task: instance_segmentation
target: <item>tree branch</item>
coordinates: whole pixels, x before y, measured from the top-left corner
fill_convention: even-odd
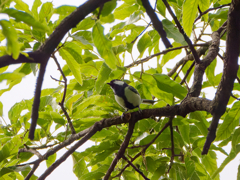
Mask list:
[[[100,123],[98,122],[96,122],[91,128],[87,134],[80,140],[74,145],[64,154],[48,168],[38,179],[39,180],[43,180],[55,169],[64,161],[78,148],[93,136],[97,131],[101,131],[102,128]]]
[[[220,40],[220,36],[218,32],[216,31],[217,32],[213,32],[212,37],[212,43],[209,48],[209,50],[207,54],[201,62],[200,64],[196,64],[195,67],[194,74],[194,78],[192,87],[190,89],[189,95],[192,97],[198,97],[200,93],[202,88],[202,84],[203,76],[205,72],[205,70],[211,63],[216,57],[218,55]]]
[[[151,180],[145,176],[132,162],[128,160],[126,156],[124,154],[122,158],[124,159],[124,160],[128,162],[128,164],[130,164],[142,177],[146,180]]]
[[[112,162],[104,178],[102,179],[107,180],[108,180],[117,163],[123,156],[127,147],[128,147],[129,142],[132,136],[135,124],[135,121],[133,120],[129,120],[129,125],[127,134],[118,152],[116,156]]]
[[[194,47],[193,46],[191,41],[186,34],[183,29],[180,23],[175,15],[171,9],[171,8],[168,3],[167,0],[162,0],[168,10],[170,14],[174,20],[178,28],[180,33],[182,34],[190,49],[193,55],[197,65],[198,63],[199,65],[200,61],[199,57]]]
[[[68,31],[74,27],[90,13],[92,12],[102,4],[110,0],[89,0],[80,6],[68,16],[58,25],[54,31],[45,42],[45,43],[41,45],[37,51],[31,52],[28,53],[29,57],[27,57],[21,54],[17,60],[14,60],[11,56],[7,55],[0,57],[0,68],[9,65],[13,64],[26,63],[40,63],[43,61],[48,60],[50,56],[54,51],[65,35]]]
[[[145,146],[142,150],[143,151],[139,152],[136,156],[135,154],[135,157],[131,159],[131,163],[132,162],[144,153],[150,145],[152,145],[155,141],[161,134],[170,124],[170,122],[169,120],[159,132],[153,139],[154,140],[152,140],[147,144]],[[118,175],[114,176],[116,177],[120,176],[124,171],[126,168],[130,166],[130,164],[127,164],[121,171]]]
[[[211,144],[214,140],[216,136],[216,131],[220,117],[224,114],[228,102],[233,88],[234,82],[237,76],[238,66],[238,60],[240,44],[240,33],[239,35],[240,28],[240,24],[239,20],[240,14],[240,1],[238,0],[233,0],[231,6],[229,10],[228,17],[227,30],[226,51],[224,61],[224,65],[223,74],[219,85],[216,94],[212,103],[212,113],[213,117],[212,120],[206,140],[205,144],[203,148],[202,154],[207,154]]]
[[[164,31],[163,26],[161,22],[158,18],[151,6],[148,0],[141,0],[143,5],[146,10],[146,11],[152,22],[155,29],[156,29],[160,36],[166,48],[172,47],[171,43],[170,42],[167,38],[167,36],[165,30]]]
[[[203,12],[200,12],[199,16],[195,19],[194,23],[197,21],[204,15],[211,11],[223,8],[224,7],[229,6],[232,4],[230,3],[228,4],[222,5],[218,7],[212,8],[210,8]]]
[[[178,47],[169,49],[165,50],[164,50],[161,52],[157,53],[145,58],[141,59],[130,64],[124,67],[129,68],[130,68],[143,63],[146,62],[155,57],[163,54],[167,54],[169,52],[180,49],[189,47],[187,46],[180,46]],[[192,45],[194,46],[206,46],[208,47],[210,42],[206,42],[208,43],[196,44]],[[192,56],[188,57],[191,58],[191,57]],[[181,65],[180,63],[179,67]],[[192,60],[194,60],[193,58]]]
[[[64,114],[66,117],[68,121],[69,127],[70,125],[71,133],[74,134],[76,133],[73,125],[71,121],[71,119],[68,114],[65,108],[64,107],[64,103],[66,95],[67,87],[67,79],[62,70],[59,63],[58,63],[57,59],[55,55],[52,56],[52,57],[54,60],[64,80],[63,83],[64,81],[64,90],[62,100],[63,101],[59,102],[59,105],[64,113]]]
[[[29,139],[33,140],[34,138],[34,134],[37,123],[39,107],[40,101],[41,91],[44,75],[46,70],[47,62],[49,61],[45,61],[41,63],[39,73],[37,80],[36,89],[34,95],[34,99],[32,109],[31,120],[31,124],[29,132]]]

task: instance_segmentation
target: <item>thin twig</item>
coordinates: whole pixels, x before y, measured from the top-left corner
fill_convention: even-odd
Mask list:
[[[130,68],[140,64],[146,62],[155,57],[160,55],[165,54],[172,51],[184,48],[186,48],[189,46],[187,45],[185,46],[181,46],[174,48],[168,49],[158,53],[152,55],[134,62],[124,67],[126,68]],[[205,43],[197,44],[193,44],[193,46],[209,46],[209,42]]]
[[[172,121],[174,117],[175,116],[173,116],[169,118],[170,126],[169,124],[171,136],[171,154],[172,152],[171,156],[170,163],[169,167],[168,172],[169,173],[172,166],[175,155],[174,148],[174,143],[173,130]]]
[[[172,10],[167,1],[168,0],[162,0],[164,3],[170,14],[174,20],[178,28],[180,33],[182,34],[190,49],[192,53],[197,64],[201,63],[200,62],[199,56],[198,55],[191,41],[186,34],[183,29],[180,23],[175,15]]]
[[[186,73],[184,77],[180,83],[182,85],[185,81],[187,77],[191,71],[195,64],[195,61],[194,61],[189,68]]]
[[[194,23],[198,20],[204,15],[211,11],[219,9],[224,7],[229,6],[232,4],[230,3],[228,4],[222,5],[218,7],[212,8],[210,8],[205,11],[200,13],[198,17],[195,19]]]
[[[128,160],[126,156],[124,154],[122,158],[124,159],[124,160],[128,162],[128,164],[130,164],[142,177],[146,180],[151,180],[145,176],[132,162]]]
[[[175,76],[173,80],[175,81],[176,79],[179,75],[179,74],[187,62],[185,61],[181,67],[180,69]]]
[[[76,134],[76,132],[73,125],[71,121],[71,119],[68,114],[65,108],[64,107],[64,103],[66,95],[67,87],[67,79],[62,70],[60,64],[59,64],[55,55],[54,53],[52,56],[52,57],[54,60],[62,76],[64,81],[63,80],[64,85],[64,89],[63,96],[61,102],[58,103],[64,113],[64,114],[66,117],[68,121],[69,127],[70,125],[71,132],[72,134]]]
[[[236,99],[239,100],[240,100],[240,98],[238,98],[231,93],[231,96]]]

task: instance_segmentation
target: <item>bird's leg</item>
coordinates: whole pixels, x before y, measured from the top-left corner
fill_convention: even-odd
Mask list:
[[[142,109],[141,111],[140,106],[138,106],[139,110],[139,113],[142,113]]]
[[[129,109],[125,109],[125,110],[121,116],[121,119],[123,119],[125,115],[125,114],[128,110]]]

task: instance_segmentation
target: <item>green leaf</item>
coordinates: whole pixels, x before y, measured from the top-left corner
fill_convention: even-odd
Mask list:
[[[189,144],[190,144],[190,139],[189,135],[190,133],[190,129],[189,125],[180,125],[182,126],[178,126],[180,131],[180,133],[183,138],[183,140]]]
[[[97,94],[101,94],[100,93],[102,89],[105,84],[105,82],[108,80],[109,76],[110,72],[111,74],[111,70],[104,62],[103,64],[99,72],[99,73],[95,86],[95,90]]]
[[[151,180],[159,180],[161,177],[162,175],[163,177],[166,172],[166,165],[162,164],[155,170],[155,172],[154,172],[152,177]]]
[[[218,1],[218,3],[222,5],[231,3],[231,0],[222,0]]]
[[[185,88],[179,84],[172,80],[166,75],[162,74],[154,74],[153,76],[157,83],[158,88],[166,92],[171,93],[175,96],[179,98],[179,99],[183,99],[187,94],[187,92],[186,88]]]
[[[137,46],[138,50],[140,52],[140,56],[141,58],[144,52],[152,43],[152,41],[148,33],[145,33],[140,39],[138,42]]]
[[[74,41],[71,42],[66,44],[63,48],[64,49],[69,52],[72,56],[79,64],[83,64],[84,62],[80,53],[81,53],[82,50],[78,44],[79,43],[77,43]]]
[[[160,14],[164,17],[165,17],[166,6],[165,5],[163,2],[164,1],[157,1],[157,8]]]
[[[22,79],[25,75],[22,73],[12,72],[14,73],[4,73],[0,74],[0,82],[2,82],[4,80],[10,81],[18,79]]]
[[[98,21],[94,26],[92,36],[93,34],[93,40],[96,47],[99,53],[109,67],[109,68],[114,69],[116,69],[117,59],[114,54],[112,50],[112,45],[110,40],[106,38],[106,37],[103,32],[104,29]]]
[[[3,116],[3,105],[1,101],[0,102],[0,116]]]
[[[211,177],[212,174],[213,176],[213,174],[216,170],[218,168],[217,164],[217,160],[216,153],[213,151],[209,151],[207,155],[203,156],[202,161],[203,164],[209,173]],[[219,174],[217,178],[218,180],[219,178]]]
[[[86,30],[92,28],[94,26],[95,22],[91,16],[87,17],[80,22],[77,26],[77,27],[72,29],[72,33],[77,31],[80,30]]]
[[[202,12],[207,11],[205,10],[209,9],[210,4],[210,0],[199,0],[199,7],[201,11]],[[206,23],[208,20],[208,15],[207,14],[203,16],[203,17]]]
[[[50,19],[53,14],[54,10],[52,2],[47,2],[43,4],[39,13],[39,21],[42,22],[49,22]]]
[[[117,5],[116,0],[111,0],[113,1],[109,1],[105,3],[104,4],[104,5],[102,9],[101,14],[102,16],[106,16],[110,14],[116,7]]]
[[[47,120],[52,120],[56,123],[58,124],[65,125],[65,121],[64,119],[59,113],[51,111],[45,111],[43,112],[39,112],[39,118],[41,118]]]
[[[1,12],[4,13],[5,13],[14,18],[15,18],[16,21],[21,21],[29,25],[30,26],[31,26],[37,30],[44,32],[49,30],[49,29],[46,25],[42,24],[35,19],[29,14],[25,12],[19,11],[15,9],[6,9]]]
[[[137,4],[131,5],[133,4],[129,4],[123,3],[122,5],[115,9],[114,13],[113,13],[115,18],[118,19],[123,20],[128,17],[132,14],[137,10],[138,10],[138,6]]]
[[[89,172],[89,171],[86,165],[86,162],[84,161],[84,157],[81,153],[77,152],[75,152],[72,154],[73,164],[73,171],[76,176],[80,179],[82,175],[90,173]]]
[[[177,50],[169,52],[163,56],[162,60],[161,61],[161,66],[163,66],[170,60],[171,60],[181,53],[183,51],[180,49],[178,50]],[[175,47],[179,46],[179,43],[174,42],[171,44]]]
[[[223,123],[218,127],[216,135],[216,141],[223,140],[229,137],[235,128],[235,127],[239,125],[240,111],[240,103],[239,101],[234,103],[231,109],[227,114],[224,119]]]
[[[5,20],[0,20],[0,24],[2,27],[2,32],[5,37],[6,37],[7,41],[7,53],[11,55],[12,55],[13,58],[16,59],[19,57],[20,50],[20,46],[18,40],[17,32],[16,31],[10,22]]]
[[[190,118],[198,120],[200,122],[197,122],[193,123],[197,126],[200,131],[201,131],[202,135],[207,136],[208,132],[209,123],[208,122],[206,119],[205,115],[203,114],[206,112],[196,111],[195,112],[191,112],[190,114]]]
[[[219,180],[219,174],[226,166],[230,162],[237,156],[240,151],[240,145],[239,143],[236,147],[236,150],[235,151],[231,151],[229,155],[227,156],[219,167],[220,168],[216,168],[215,171],[211,176],[212,180],[213,179],[217,177]]]
[[[63,6],[58,7],[55,9],[55,13],[62,15],[68,15],[72,13],[76,8],[76,6],[65,5],[61,5]]]
[[[16,4],[14,7],[19,10],[24,11],[28,13],[31,13],[29,9],[29,8],[28,4],[27,4],[21,0],[14,0],[14,1]]]
[[[34,17],[34,18],[39,19],[38,14],[38,6],[39,8],[42,3],[41,0],[34,0],[33,7],[32,5],[32,10],[31,10]]]
[[[191,160],[191,159],[188,155],[185,159],[185,163],[187,171],[187,175],[189,179],[194,173],[195,171],[195,164],[193,160]]]
[[[77,107],[74,113],[73,114],[73,118],[79,114],[80,113],[86,108],[90,105],[94,105],[95,104],[95,100],[96,101],[102,97],[99,95],[94,95],[96,96],[91,96],[83,100]]]
[[[51,155],[47,158],[46,163],[47,167],[49,168],[56,160],[57,154],[55,153]]]
[[[122,174],[122,175],[124,179],[125,180],[138,180],[138,178],[137,178],[135,173],[132,171],[125,170]]]
[[[199,0],[186,0],[183,5],[183,28],[186,34],[189,36],[191,35],[193,24],[196,17],[197,11],[198,11],[197,8],[199,4]]]
[[[240,128],[239,128],[235,130],[232,136],[232,151],[236,151],[236,147],[239,142],[240,138]]]
[[[183,36],[179,31],[174,25],[172,22],[166,19],[163,19],[162,22],[165,32],[166,30],[167,36],[167,37],[172,38],[177,42],[183,45],[187,45],[187,44]]]
[[[215,84],[215,69],[217,62],[216,58],[211,64],[207,67],[205,73],[206,71],[206,75],[208,79],[208,80],[212,86],[218,85],[219,84]]]
[[[80,68],[80,66],[71,54],[65,49],[61,48],[59,51],[59,53],[66,62],[69,68],[80,85],[82,85],[82,78]]]

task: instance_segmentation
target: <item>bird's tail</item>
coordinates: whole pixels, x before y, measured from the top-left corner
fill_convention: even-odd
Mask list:
[[[142,99],[142,103],[147,104],[153,105],[155,102],[158,102],[154,100]]]

